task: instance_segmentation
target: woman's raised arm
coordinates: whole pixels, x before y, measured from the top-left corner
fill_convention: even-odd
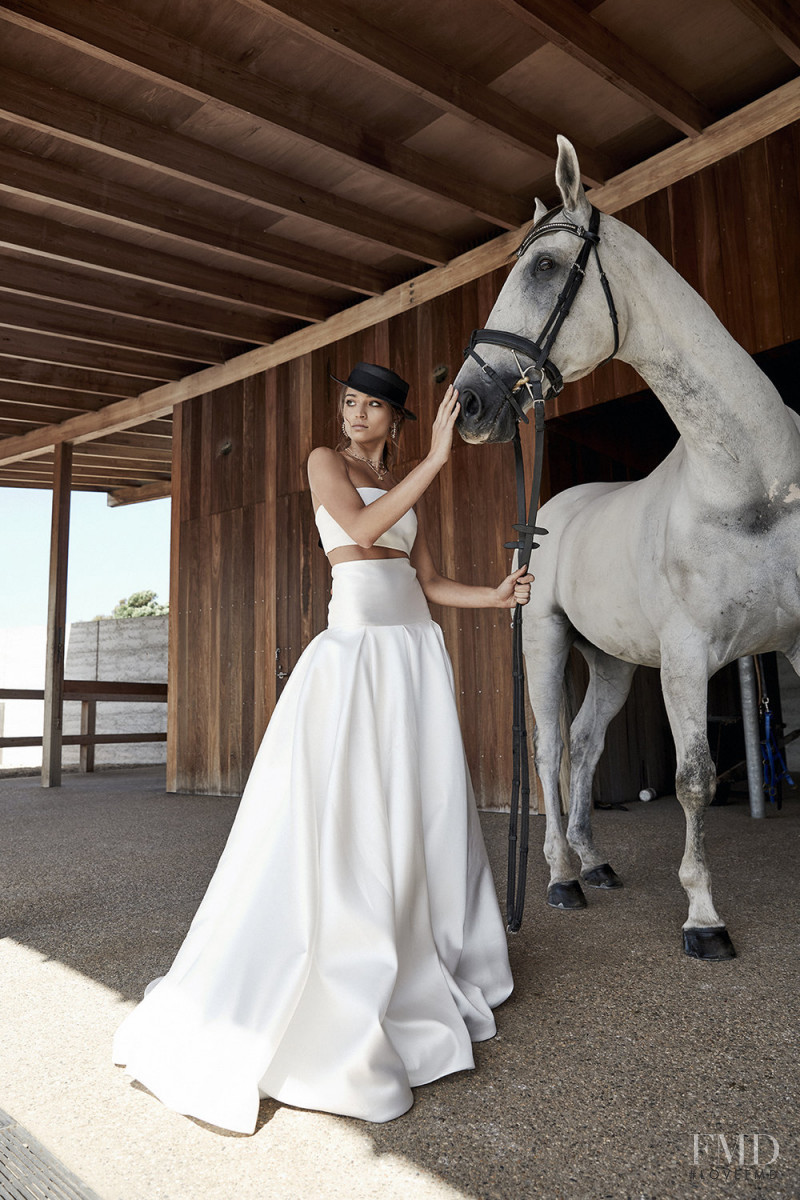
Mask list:
[[[315,500],[322,504],[331,516],[360,547],[369,548],[417,502],[450,457],[454,428],[459,409],[458,394],[451,384],[440,405],[432,428],[430,449],[427,456],[402,480],[386,492],[385,496],[365,506],[349,478],[341,455],[326,447],[317,447],[309,456],[307,467],[310,487]]]

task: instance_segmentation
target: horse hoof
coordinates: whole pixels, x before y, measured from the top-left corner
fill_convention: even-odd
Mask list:
[[[550,885],[547,892],[547,903],[552,907],[560,909],[575,909],[587,907],[587,903],[579,883],[576,879],[565,883],[555,883]]]
[[[607,862],[582,873],[581,878],[590,887],[605,889],[620,888],[624,885],[622,881]]]
[[[708,961],[719,961],[731,959],[736,957],[736,952],[726,928],[720,925],[719,927],[704,927],[684,928],[683,933],[683,939],[684,951],[687,956]]]

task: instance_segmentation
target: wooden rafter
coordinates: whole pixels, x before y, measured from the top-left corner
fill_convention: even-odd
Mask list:
[[[189,211],[159,197],[107,179],[96,179],[75,168],[5,146],[0,146],[0,192],[40,198],[71,211],[103,219],[115,228],[129,228],[170,237],[179,246],[203,246],[218,250],[240,263],[245,270],[252,263],[271,265],[310,278],[366,294],[379,294],[398,281],[393,274],[330,252],[322,255],[312,247],[267,233],[255,226],[243,227],[198,211]]]
[[[443,238],[341,197],[312,186],[163,127],[134,118],[101,104],[5,67],[0,75],[0,114],[4,119],[41,131],[189,183],[217,194],[246,201],[273,211],[296,215],[342,230],[396,250],[427,263],[442,263],[452,256],[453,246]]]
[[[13,382],[0,379],[0,418],[5,414],[9,405],[17,405],[31,414],[31,419],[35,420],[37,413],[52,414],[48,422],[61,420],[76,413],[97,411],[107,403],[107,398],[77,390]],[[171,420],[160,420],[138,427],[137,432],[165,436],[171,436]]]
[[[644,60],[610,31],[590,16],[573,0],[498,0],[509,13],[682,132],[693,136],[714,121],[714,114],[689,93],[677,85],[654,66]]]
[[[36,259],[27,254],[10,254],[0,254],[0,295],[22,294],[75,303],[88,311],[126,315],[256,344],[267,344],[292,328],[292,323],[272,316],[234,309],[229,305],[213,304],[178,295],[168,295],[163,288],[127,277],[104,275],[88,268]]]
[[[0,477],[0,485],[4,488],[15,488],[29,490],[51,490],[52,485],[50,480],[37,480],[19,479],[3,473]],[[71,490],[76,491],[96,493],[108,492],[109,485],[86,484],[73,481]]]
[[[9,209],[0,209],[0,245],[31,251],[43,257],[95,267],[99,270],[169,287],[217,300],[232,300],[254,309],[309,321],[323,320],[338,308],[329,302],[300,291],[242,277],[240,273],[212,268],[192,260],[76,228],[32,214]]]
[[[231,343],[179,328],[172,328],[144,320],[138,321],[112,314],[103,314],[78,307],[17,294],[13,296],[0,291],[0,326],[60,335],[77,339],[86,344],[97,344],[135,350],[145,357],[149,354],[169,356],[178,359],[210,364],[224,361],[235,352]]]
[[[101,396],[115,397],[135,395],[140,385],[140,379],[126,373],[103,372],[49,363],[0,356],[0,391],[3,386],[3,380],[78,390]]]
[[[533,150],[553,159],[557,131],[547,122],[512,103],[498,92],[457,71],[416,47],[391,35],[330,0],[239,0],[260,14],[268,13],[314,42],[327,47],[424,98],[444,110],[482,125],[494,135],[528,151]],[[605,155],[575,140],[585,178],[597,185],[611,174],[611,166]]]
[[[107,503],[109,507],[114,507],[152,500],[171,496],[172,487],[171,481],[162,481],[143,485],[117,488],[109,491]]]
[[[787,0],[733,0],[734,4],[755,24],[760,27],[791,60],[800,66],[800,14],[796,5]]]
[[[76,339],[0,326],[0,375],[2,377],[7,358],[58,364],[71,367],[85,367],[96,371],[125,373],[140,379],[162,380],[177,379],[198,368],[192,362],[151,354],[140,354],[136,351],[118,347],[84,343]]]
[[[459,205],[475,215],[504,228],[515,228],[526,218],[525,203],[476,179],[463,176],[437,161],[390,140],[378,137],[340,112],[333,111],[205,50],[198,55],[197,47],[123,10],[94,0],[7,0],[2,9],[7,18],[135,74],[204,101],[210,98],[283,129],[311,143],[340,154],[361,169],[392,178]]]
[[[271,345],[244,354],[222,366],[213,366],[188,377],[66,421],[0,442],[0,465],[38,456],[44,448],[66,441],[81,443],[138,425],[142,421],[168,415],[176,404],[277,366],[443,294],[502,265],[516,247],[521,231],[514,231],[463,255],[442,269],[431,271],[378,298],[368,300],[332,317],[326,322],[298,331]],[[710,165],[800,118],[800,79],[796,79],[711,126],[696,138],[672,147],[590,193],[594,202],[603,210],[612,213]]]

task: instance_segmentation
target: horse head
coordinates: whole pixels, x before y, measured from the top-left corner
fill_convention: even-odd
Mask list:
[[[564,382],[580,378],[615,353],[618,347],[617,312],[599,261],[599,216],[590,204],[583,189],[576,151],[566,139],[559,135],[556,177],[562,204],[549,212],[537,198],[533,225],[521,242],[515,263],[482,330],[475,331],[463,365],[454,381],[462,404],[457,426],[464,441],[478,443],[512,440],[517,418],[533,404],[533,389],[527,385],[540,382],[543,399],[558,394]],[[603,217],[603,234],[612,219]]]

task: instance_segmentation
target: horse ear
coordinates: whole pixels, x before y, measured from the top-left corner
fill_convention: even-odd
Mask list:
[[[536,196],[535,203],[535,208],[534,212],[533,223],[536,224],[545,216],[548,210],[543,202]]]
[[[588,226],[591,214],[591,207],[586,197],[582,183],[577,155],[573,146],[566,138],[559,134],[557,140],[559,149],[556,167],[556,180],[565,210],[571,218],[581,225]]]

